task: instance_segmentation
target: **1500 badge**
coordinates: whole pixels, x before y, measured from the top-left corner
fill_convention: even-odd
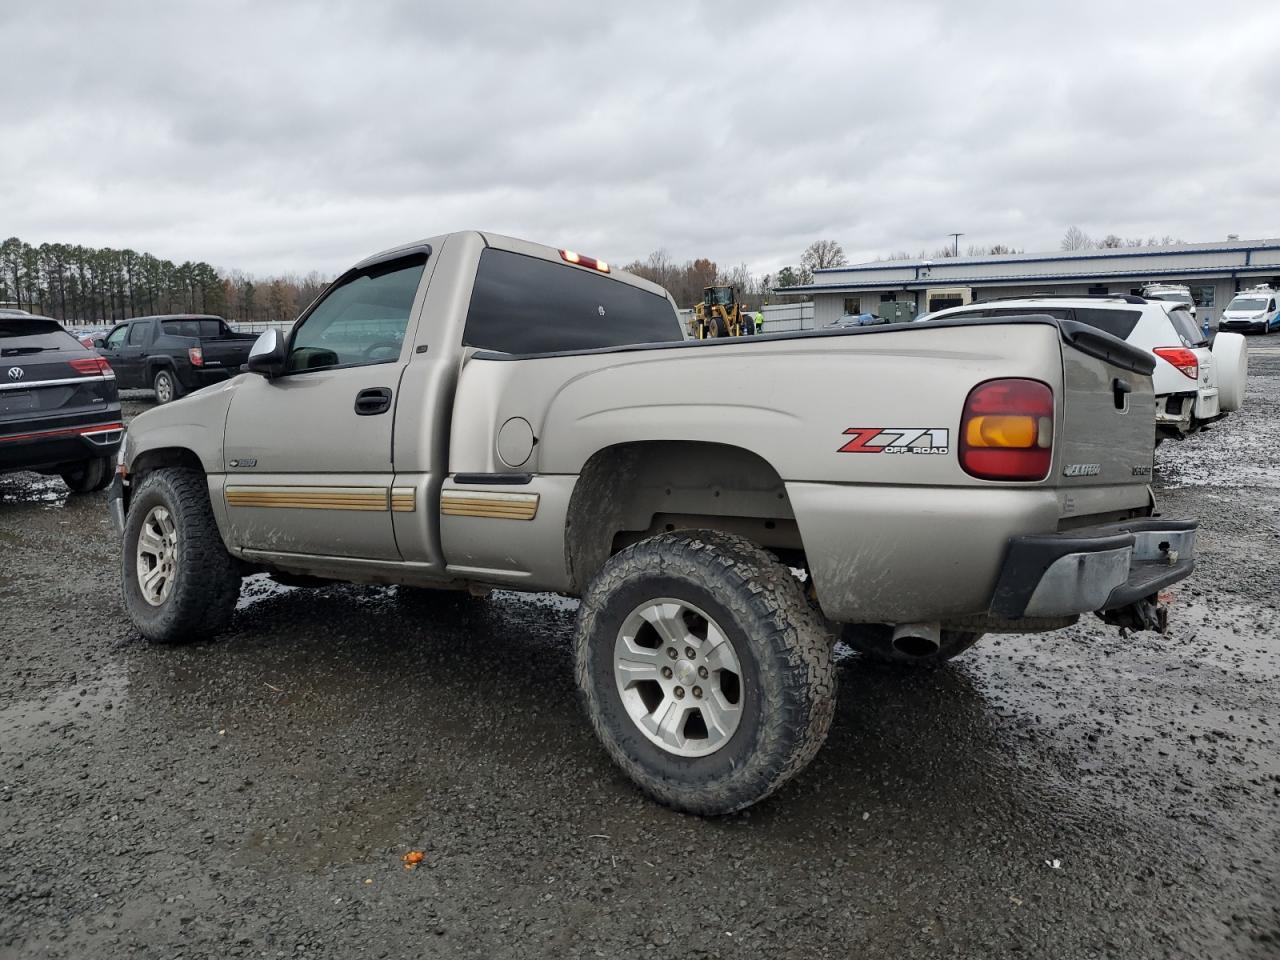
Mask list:
[[[949,428],[889,428],[877,427],[867,428],[849,427],[843,433],[853,438],[839,448],[837,452],[854,453],[917,454],[936,455],[949,453]]]

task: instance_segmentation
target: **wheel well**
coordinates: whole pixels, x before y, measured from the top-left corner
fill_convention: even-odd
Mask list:
[[[785,486],[775,468],[756,453],[731,445],[689,441],[652,441],[617,445],[597,451],[585,464],[571,497],[566,526],[566,551],[572,583],[580,592],[611,555],[641,539],[678,529],[713,529],[740,535],[769,548],[791,563],[803,564],[803,547]]]
[[[132,462],[130,474],[135,483],[148,473],[158,469],[169,467],[186,467],[204,472],[204,467],[198,456],[190,449],[175,447],[166,447],[143,452]]]

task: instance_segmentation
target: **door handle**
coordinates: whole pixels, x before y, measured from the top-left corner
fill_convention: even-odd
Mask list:
[[[1128,381],[1122,378],[1118,377],[1112,381],[1114,405],[1117,410],[1124,410],[1126,401],[1126,395],[1132,392],[1132,388]]]
[[[355,413],[360,416],[365,416],[381,414],[390,409],[392,397],[392,392],[390,388],[381,387],[361,390],[356,396],[354,406]]]

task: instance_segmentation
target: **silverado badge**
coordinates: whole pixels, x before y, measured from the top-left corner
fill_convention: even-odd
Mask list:
[[[1097,476],[1101,471],[1101,465],[1096,463],[1080,463],[1078,464],[1069,464],[1064,467],[1063,476],[1070,477]]]

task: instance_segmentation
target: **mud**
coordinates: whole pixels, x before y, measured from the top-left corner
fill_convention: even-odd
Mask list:
[[[1271,957],[1280,956],[1280,639],[1276,594],[1280,566],[1280,338],[1255,339],[1247,409],[1201,437],[1160,447],[1156,483],[1165,512],[1200,517],[1199,571],[1176,591],[1170,634],[1123,636],[1092,622],[1053,635],[988,638],[944,671],[905,677],[841,655],[839,708],[828,744],[810,769],[770,801],[738,817],[703,822],[647,802],[608,763],[577,710],[570,657],[573,602],[503,593],[478,602],[381,588],[284,589],[259,576],[246,582],[231,632],[219,642],[181,648],[148,647],[119,609],[117,546],[102,496],[67,498],[58,481],[20,474],[0,478],[0,957],[386,957],[669,956],[752,957]],[[406,871],[400,859],[410,849],[426,854],[422,866]]]

